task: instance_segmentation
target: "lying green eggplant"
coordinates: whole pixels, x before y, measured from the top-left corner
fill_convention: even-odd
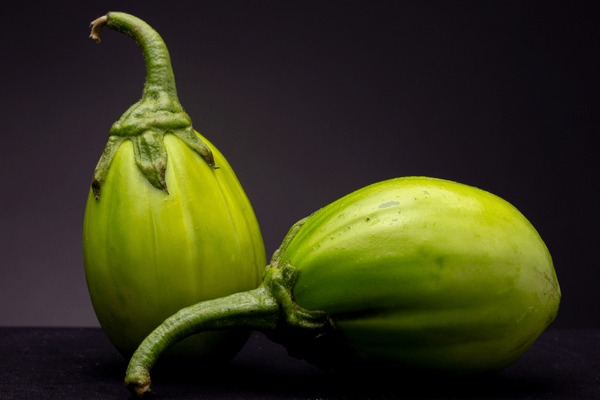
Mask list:
[[[220,152],[192,127],[191,119],[179,103],[168,51],[160,35],[144,22],[128,14],[112,12],[92,22],[92,38],[99,40],[100,28],[106,27],[132,37],[143,50],[147,73],[142,99],[129,108],[111,128],[108,142],[95,170],[88,196],[83,229],[83,245],[85,276],[94,309],[102,328],[110,340],[124,356],[130,357],[143,339],[167,317],[183,307],[202,301],[256,288],[260,283],[266,259],[261,232],[250,203],[233,170]],[[233,357],[248,335],[240,332],[207,332],[184,341],[170,350],[171,355],[223,359],[226,354]]]
[[[341,369],[392,364],[405,369],[470,374],[502,370],[525,352],[557,315],[561,294],[551,257],[544,243],[530,222],[514,207],[500,198],[483,190],[450,181],[421,177],[406,177],[380,182],[354,192],[328,205],[293,226],[267,267],[262,285],[254,290],[196,304],[174,314],[145,339],[131,359],[126,375],[126,384],[134,393],[141,394],[150,390],[149,370],[166,348],[193,333],[217,329],[250,328],[260,330],[287,347],[290,354],[321,366]]]

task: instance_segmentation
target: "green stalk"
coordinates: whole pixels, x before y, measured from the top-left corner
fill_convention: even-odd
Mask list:
[[[171,65],[170,55],[166,46],[160,35],[145,22],[129,14],[118,12],[111,12],[106,15],[95,20],[91,24],[92,31],[90,37],[98,43],[100,42],[100,28],[104,26],[131,37],[141,48],[143,53],[146,66],[146,80],[142,98],[146,98],[163,95],[169,96],[173,101],[178,103],[178,99],[173,71]]]
[[[226,329],[250,329],[275,332],[282,331],[284,335],[291,331],[298,336],[310,338],[318,337],[331,328],[332,323],[325,312],[304,310],[292,300],[292,289],[297,277],[297,271],[289,264],[279,267],[277,263],[267,266],[263,283],[256,289],[213,300],[201,302],[183,309],[168,318],[147,337],[143,341],[131,358],[126,372],[125,383],[128,389],[136,396],[141,396],[150,391],[151,382],[150,371],[162,353],[174,344],[194,334],[204,331]]]
[[[99,43],[101,28],[106,27],[131,37],[142,50],[146,67],[146,79],[141,99],[129,108],[110,129],[108,143],[95,170],[92,186],[96,198],[100,198],[100,190],[119,145],[125,140],[131,140],[134,144],[135,161],[143,175],[154,187],[168,193],[165,177],[167,162],[167,153],[163,143],[163,136],[169,133],[175,135],[196,152],[212,167],[214,167],[214,159],[211,151],[195,132],[190,118],[179,102],[169,52],[161,36],[151,27],[143,21],[134,16],[119,12],[112,12],[91,22],[91,38]]]
[[[261,287],[250,291],[239,293],[222,298],[201,302],[181,310],[167,319],[142,342],[130,360],[126,373],[125,383],[127,387],[133,394],[140,396],[150,391],[150,370],[164,351],[174,344],[197,332],[211,330],[240,328],[263,329],[274,329],[278,322],[278,303],[262,285]]]

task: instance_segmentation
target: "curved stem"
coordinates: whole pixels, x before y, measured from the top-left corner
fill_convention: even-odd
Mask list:
[[[132,15],[120,12],[108,12],[103,21],[102,17],[92,22],[92,38],[99,41],[99,28],[104,24],[109,28],[133,38],[143,51],[147,73],[143,96],[154,98],[160,94],[165,93],[173,100],[178,99],[170,57],[168,50],[162,38],[150,25],[138,18]]]
[[[140,396],[150,391],[150,370],[159,358],[160,354],[174,344],[193,334],[201,331],[238,328],[253,329],[274,329],[279,323],[279,303],[271,294],[269,289],[263,285],[256,289],[213,300],[201,302],[181,310],[167,319],[142,342],[132,357],[126,372],[125,383],[129,390],[134,394]]]
[[[99,43],[101,28],[105,26],[133,38],[143,51],[146,68],[146,78],[141,99],[130,107],[112,126],[109,133],[111,137],[126,137],[134,143],[135,161],[143,175],[154,187],[168,194],[166,179],[167,153],[163,141],[165,133],[173,134],[194,151],[212,168],[216,168],[212,151],[192,127],[192,121],[179,102],[169,52],[160,35],[149,25],[135,16],[119,12],[110,12],[104,16],[92,21],[90,37]],[[96,199],[100,198],[100,190],[118,146],[107,146],[95,170],[92,185]]]
[[[327,313],[320,311],[311,311],[302,308],[293,301],[292,291],[299,272],[290,263],[283,265],[272,264],[266,267],[264,281],[257,289],[199,303],[183,309],[167,319],[142,342],[130,360],[125,379],[126,386],[134,394],[140,396],[150,391],[150,370],[164,351],[172,345],[191,335],[202,331],[238,328],[269,331],[282,338],[285,346],[286,337],[290,336],[297,340],[303,338],[315,338],[331,330],[333,326]]]

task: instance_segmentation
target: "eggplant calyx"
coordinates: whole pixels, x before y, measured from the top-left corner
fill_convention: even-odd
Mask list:
[[[167,153],[163,142],[164,134],[172,134],[176,136],[199,155],[211,168],[216,168],[212,152],[208,146],[193,129],[191,119],[180,104],[177,93],[169,52],[160,35],[151,27],[143,21],[134,16],[119,12],[111,12],[91,22],[90,38],[100,43],[100,31],[104,26],[133,38],[142,50],[146,67],[146,79],[141,99],[129,108],[111,128],[109,134],[109,141],[94,172],[92,187],[96,200],[100,195],[100,189],[105,179],[112,160],[119,146],[124,139],[132,140],[134,146],[135,161],[145,178],[156,188],[168,193],[166,179]]]
[[[318,311],[304,309],[294,301],[292,291],[299,274],[297,270],[287,261],[283,266],[271,265],[267,266],[265,278],[263,282],[279,306],[279,312],[280,316],[278,326],[274,329],[285,331],[306,332],[311,336],[318,336],[326,326],[333,324],[326,312],[322,311]]]

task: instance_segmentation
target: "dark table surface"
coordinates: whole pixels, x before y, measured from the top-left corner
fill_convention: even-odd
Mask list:
[[[253,334],[247,344],[235,359],[225,367],[208,371],[188,373],[153,372],[153,399],[243,399],[247,400],[292,399],[296,400],[357,399],[564,399],[586,400],[600,399],[600,330],[565,330],[549,329],[522,358],[503,372],[491,377],[456,381],[437,378],[410,378],[391,370],[387,376],[348,376],[322,371],[302,361],[290,358],[282,347],[271,342],[259,333]],[[126,399],[131,398],[122,384],[126,363],[98,328],[0,328],[0,399]]]

